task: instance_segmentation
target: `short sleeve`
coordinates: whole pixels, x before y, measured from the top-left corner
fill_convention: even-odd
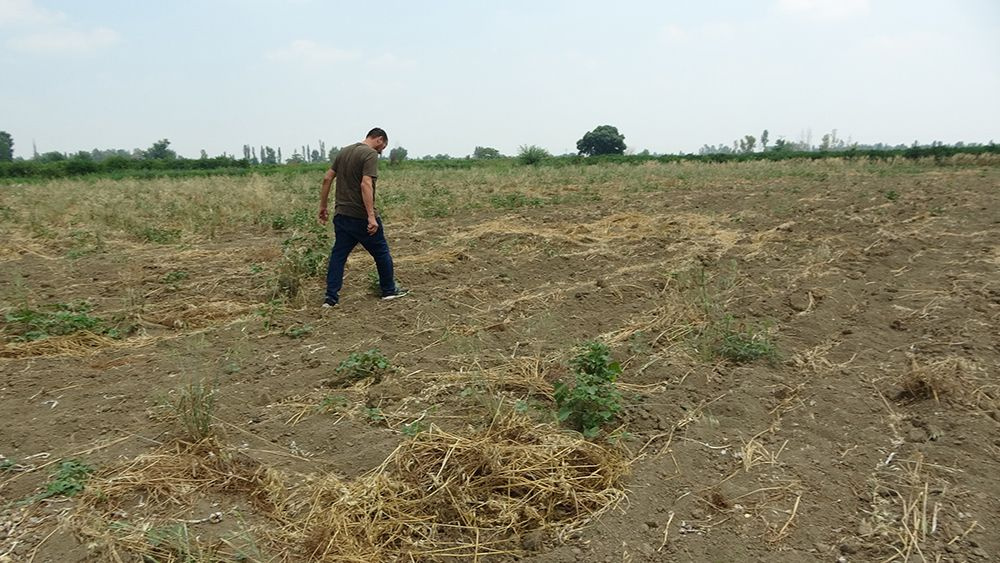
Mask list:
[[[372,150],[371,153],[365,158],[363,166],[362,173],[365,176],[377,177],[378,173],[378,153]]]

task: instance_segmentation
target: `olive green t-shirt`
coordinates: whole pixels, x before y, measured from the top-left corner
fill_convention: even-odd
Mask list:
[[[361,192],[361,181],[363,176],[372,176],[373,198],[378,172],[378,152],[361,142],[343,148],[338,154],[331,167],[335,174],[335,213],[355,218],[366,219],[367,214]]]

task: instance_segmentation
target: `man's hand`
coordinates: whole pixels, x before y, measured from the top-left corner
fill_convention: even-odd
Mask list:
[[[328,208],[322,206],[319,211],[318,217],[320,224],[326,224],[329,218]]]
[[[368,219],[367,232],[369,236],[374,235],[378,230],[378,225],[377,221],[374,217],[370,216]]]

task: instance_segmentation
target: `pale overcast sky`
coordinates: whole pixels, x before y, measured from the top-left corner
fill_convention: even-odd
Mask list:
[[[30,157],[33,139],[40,152],[145,147],[165,137],[182,156],[197,157],[201,151],[242,155],[242,144],[281,146],[286,157],[303,144],[343,145],[360,139],[372,125],[388,130],[391,146],[404,146],[411,156],[444,153],[463,157],[482,144],[512,155],[520,144],[537,144],[557,154],[575,151],[576,140],[599,124],[617,125],[631,151],[688,152],[768,129],[771,139],[799,140],[809,130],[816,144],[822,134],[836,128],[840,137],[864,143],[986,142],[1000,137],[1000,0],[878,0],[580,1],[420,1],[340,2],[313,0],[0,0],[0,129],[13,134],[16,156]]]

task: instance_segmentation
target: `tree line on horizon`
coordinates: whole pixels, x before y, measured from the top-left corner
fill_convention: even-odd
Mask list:
[[[946,156],[959,153],[1000,153],[992,141],[988,144],[959,142],[949,146],[937,141],[922,146],[915,141],[912,145],[860,144],[838,137],[836,129],[821,136],[819,145],[812,145],[810,133],[796,143],[780,137],[771,145],[769,131],[765,129],[759,138],[749,134],[728,144],[705,145],[695,154],[656,154],[647,150],[628,154],[624,135],[611,125],[601,125],[584,134],[577,142],[577,153],[555,156],[537,145],[522,145],[517,155],[505,156],[496,148],[477,145],[471,154],[464,157],[453,157],[447,154],[427,155],[413,160],[454,162],[453,167],[462,161],[483,161],[512,158],[521,164],[532,165],[551,158],[574,160],[581,157],[618,157],[644,159],[726,161],[758,158],[777,159],[800,157],[815,158],[833,154],[879,158],[896,155],[918,158],[924,156]],[[242,159],[226,153],[212,158],[202,149],[198,160],[180,157],[171,147],[168,139],[160,139],[145,149],[97,149],[67,153],[54,151],[39,153],[33,144],[32,159],[13,157],[14,140],[8,132],[0,130],[0,177],[28,177],[51,178],[99,173],[146,174],[154,175],[171,171],[209,172],[220,173],[245,171],[254,167],[327,163],[332,161],[342,148],[334,146],[328,149],[321,139],[314,149],[309,143],[295,149],[291,157],[284,159],[280,147],[244,144]],[[392,166],[409,160],[407,149],[398,145],[383,156]]]

